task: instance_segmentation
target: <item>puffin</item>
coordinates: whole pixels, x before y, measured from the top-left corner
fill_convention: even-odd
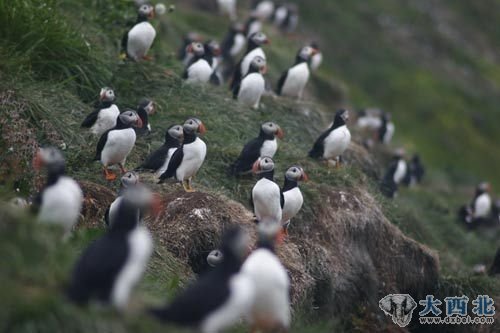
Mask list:
[[[137,115],[141,118],[142,126],[141,128],[134,128],[137,136],[149,135],[151,132],[151,125],[149,121],[149,115],[152,115],[155,111],[154,102],[149,99],[145,98],[139,101],[137,108]]]
[[[127,173],[124,166],[127,157],[135,145],[136,137],[136,133],[132,127],[142,128],[142,121],[136,112],[132,110],[127,110],[119,115],[116,126],[112,129],[104,133],[100,138],[97,145],[95,159],[102,163],[106,180],[113,181],[116,179],[116,175],[112,172],[108,170],[108,167],[117,163],[123,173]]]
[[[149,155],[140,166],[135,169],[138,170],[148,170],[157,172],[158,176],[165,172],[168,166],[168,163],[175,150],[180,147],[183,136],[183,127],[180,125],[172,125],[166,131],[163,145]]]
[[[126,308],[132,290],[142,277],[153,250],[153,239],[147,228],[140,224],[139,211],[150,209],[156,214],[160,211],[161,205],[157,197],[146,186],[135,186],[126,190],[121,201],[117,207],[116,218],[104,235],[93,242],[85,249],[74,265],[66,295],[71,301],[79,305],[85,305],[91,300],[96,300],[112,306],[121,311]]]
[[[260,19],[251,14],[245,23],[245,30],[247,38],[251,36],[252,34],[257,33],[262,31],[262,23]]]
[[[209,81],[214,85],[218,86],[222,84],[222,75],[220,72],[220,66],[222,61],[221,50],[220,44],[215,40],[209,40],[204,43],[204,48],[205,52],[208,56],[211,61],[209,64],[211,65],[212,71]]]
[[[231,166],[231,174],[235,175],[239,175],[251,172],[254,163],[261,157],[267,156],[273,158],[277,150],[278,146],[276,138],[282,139],[284,137],[284,133],[280,126],[273,122],[266,122],[261,125],[258,136],[245,144],[238,158]]]
[[[272,17],[274,12],[275,6],[273,1],[269,0],[253,0],[252,2],[251,11],[251,15],[258,18],[263,21],[268,20]]]
[[[186,192],[195,192],[191,185],[192,179],[196,174],[204,162],[206,155],[206,144],[198,137],[197,133],[203,134],[207,131],[204,125],[198,118],[190,118],[183,124],[183,134],[184,138],[183,143],[173,154],[168,164],[166,171],[160,175],[158,184],[162,183],[167,179],[173,177],[178,181],[181,182]]]
[[[105,213],[104,220],[107,227],[114,223],[116,218],[119,205],[123,198],[123,195],[126,190],[127,189],[139,184],[139,175],[132,171],[129,171],[122,176],[120,180],[120,187],[118,195],[112,203],[108,207]]]
[[[275,9],[272,15],[272,19],[275,26],[280,27],[282,26],[287,16],[288,12],[287,5],[285,4],[280,4],[276,6],[275,5]]]
[[[220,11],[222,15],[226,15],[233,21],[237,19],[236,4],[236,0],[217,0],[217,4]]]
[[[117,117],[119,116],[120,112],[118,108],[114,103],[116,99],[115,93],[110,87],[105,87],[101,89],[99,96],[99,101],[96,105],[95,110],[87,116],[83,122],[82,121],[81,127],[90,128],[91,133],[97,136],[99,136],[116,125]]]
[[[223,40],[221,44],[221,49],[223,60],[227,63],[234,64],[236,58],[243,50],[245,46],[247,41],[246,37],[244,33],[244,25],[238,22],[236,22],[231,24],[229,30]]]
[[[309,62],[310,64],[311,59],[317,52],[317,50],[309,46],[305,46],[300,49],[296,56],[296,59],[294,65],[284,72],[278,81],[277,94],[283,96],[293,97],[301,99],[303,94],[303,91],[309,79],[310,73]]]
[[[406,177],[404,184],[407,185],[412,186],[420,183],[425,173],[425,168],[423,164],[422,163],[420,156],[418,154],[414,154],[411,159],[407,164],[408,164],[408,177]]]
[[[296,4],[288,3],[278,7],[275,12],[274,18],[274,22],[277,27],[283,32],[287,33],[291,33],[295,31],[297,27],[298,23],[298,8]]]
[[[214,267],[221,263],[223,260],[223,254],[221,250],[217,249],[213,250],[212,250],[207,257],[207,262],[210,267]]]
[[[250,332],[257,332],[261,331],[270,332],[288,332],[291,320],[291,311],[289,289],[290,291],[290,280],[286,270],[280,261],[275,252],[277,230],[274,225],[266,224],[261,224],[257,225],[258,237],[257,249],[252,252],[245,261],[241,269],[242,274],[249,277],[253,282],[255,286],[255,292],[254,300],[251,307],[250,314],[247,319],[251,327]]]
[[[151,58],[147,56],[147,54],[153,43],[156,36],[156,31],[148,20],[154,18],[155,10],[153,6],[149,4],[142,4],[139,8],[136,23],[129,31],[125,33],[122,39],[122,48],[126,57],[135,61],[143,60],[150,60]]]
[[[290,224],[290,220],[299,212],[303,204],[303,196],[299,187],[298,186],[299,181],[308,181],[308,177],[302,167],[295,165],[289,167],[285,173],[285,179],[283,187],[281,190],[284,202],[282,212],[282,218],[281,223],[283,227],[284,236],[288,235],[288,228]]]
[[[38,150],[33,160],[33,165],[34,169],[39,171],[44,167],[47,171],[47,179],[45,185],[35,198],[33,203],[32,208],[37,214],[36,220],[40,223],[54,224],[59,225],[64,229],[66,238],[78,221],[83,201],[83,194],[81,188],[75,180],[65,175],[65,160],[62,154],[57,148],[51,147],[45,147]]]
[[[316,54],[313,55],[310,62],[310,67],[312,71],[317,71],[318,69],[321,65],[323,60],[323,56],[321,51],[320,50],[318,42],[314,41],[312,43],[311,41],[310,47],[311,47],[316,50]]]
[[[258,109],[260,104],[261,97],[265,90],[265,80],[263,75],[267,72],[266,60],[259,56],[257,56],[251,61],[248,73],[243,78],[240,83],[235,86],[233,90],[233,98],[244,104],[251,106],[254,109]]]
[[[381,115],[383,112],[382,110],[375,108],[368,108],[362,109],[357,113],[357,119],[356,126],[362,129],[367,129],[373,131],[378,131],[382,124]]]
[[[187,83],[194,84],[203,84],[209,82],[210,79],[213,72],[212,65],[212,56],[205,52],[205,48],[203,44],[197,42],[193,42],[188,46],[187,51],[189,54],[193,54],[193,56],[189,63],[186,67],[183,76]]]
[[[183,39],[182,44],[177,53],[177,56],[179,60],[181,60],[184,66],[187,66],[190,62],[193,56],[193,54],[188,52],[188,47],[191,43],[196,42],[202,42],[202,37],[196,32],[190,32],[184,36]]]
[[[251,278],[240,273],[241,266],[248,252],[249,236],[239,227],[230,227],[223,235],[221,247],[224,259],[213,268],[200,276],[198,280],[191,284],[183,291],[168,305],[150,310],[151,315],[163,322],[194,328],[203,333],[215,333],[220,332],[238,323],[240,319],[248,316],[251,307],[254,302],[255,287]]]
[[[335,166],[338,168],[341,162],[341,156],[345,151],[349,145],[351,140],[351,135],[349,130],[346,125],[346,123],[349,118],[349,112],[345,109],[340,109],[336,111],[334,121],[330,128],[320,135],[314,144],[313,148],[309,152],[310,157],[318,159],[322,158],[328,161],[335,160]]]
[[[492,211],[492,199],[490,195],[491,188],[490,184],[486,182],[482,182],[477,186],[475,195],[472,201],[469,206],[468,215],[466,218],[466,223],[471,223],[480,219],[488,219]]]
[[[284,203],[284,199],[281,193],[280,187],[274,181],[274,161],[269,157],[264,156],[258,159],[254,164],[252,168],[253,173],[260,178],[253,187],[252,192],[251,201],[256,219],[258,224],[266,224],[279,230],[281,225],[280,223],[282,219],[282,210]]]
[[[390,164],[388,169],[385,174],[382,180],[381,187],[382,193],[388,197],[391,198],[395,197],[399,185],[403,183],[407,179],[408,175],[408,166],[406,161],[404,158],[404,154],[405,154],[403,149],[397,149]]]
[[[247,74],[250,66],[251,61],[257,56],[259,56],[265,60],[266,60],[265,54],[262,48],[262,45],[269,44],[269,40],[265,34],[261,32],[258,32],[251,35],[248,39],[246,52],[236,67],[230,87],[231,90],[240,83],[241,79]]]
[[[389,144],[391,141],[395,131],[395,127],[393,122],[391,121],[391,117],[390,113],[383,112],[383,113],[381,117],[381,122],[380,126],[378,130],[378,141],[384,144]]]

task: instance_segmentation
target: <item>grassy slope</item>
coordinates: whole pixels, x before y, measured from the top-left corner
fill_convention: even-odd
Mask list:
[[[0,53],[10,55],[0,62],[0,68],[7,78],[0,85],[14,89],[32,108],[32,121],[50,119],[57,128],[61,128],[61,137],[68,146],[67,155],[71,174],[80,179],[86,178],[103,184],[98,165],[89,161],[95,146],[77,127],[84,114],[90,111],[90,104],[100,85],[113,85],[118,95],[120,106],[133,106],[143,95],[157,100],[161,111],[151,119],[156,130],[150,139],[139,140],[128,165],[135,165],[148,151],[161,143],[161,130],[171,123],[182,122],[187,116],[198,115],[210,129],[205,138],[210,152],[196,182],[197,187],[229,195],[245,203],[253,180],[233,181],[224,177],[226,165],[238,155],[242,143],[256,134],[259,122],[274,119],[290,134],[282,144],[277,159],[280,179],[282,172],[291,163],[302,163],[313,178],[335,186],[374,186],[357,168],[332,173],[303,157],[319,129],[327,124],[317,102],[323,101],[329,106],[323,111],[333,111],[333,106],[345,103],[343,91],[349,91],[350,102],[355,105],[379,105],[393,111],[398,127],[397,140],[410,148],[419,149],[432,168],[429,181],[417,191],[404,191],[395,204],[380,199],[392,221],[396,223],[407,233],[440,251],[445,273],[464,277],[471,265],[491,258],[496,240],[481,234],[466,233],[454,222],[454,207],[467,198],[464,189],[456,193],[456,186],[449,186],[449,179],[461,187],[477,180],[466,167],[483,176],[489,176],[495,184],[500,184],[490,164],[498,163],[490,153],[488,163],[478,161],[488,147],[487,143],[499,139],[490,127],[496,95],[494,85],[477,96],[475,87],[429,67],[433,63],[416,63],[412,56],[393,46],[387,34],[376,22],[374,13],[386,12],[401,21],[415,22],[417,27],[430,35],[424,15],[417,15],[410,6],[397,7],[387,2],[370,2],[370,5],[353,5],[350,1],[320,2],[323,10],[314,14],[303,5],[306,26],[315,31],[335,31],[321,38],[327,55],[324,68],[314,82],[315,102],[306,102],[298,106],[289,101],[264,99],[265,109],[256,113],[236,105],[223,89],[207,88],[201,93],[183,85],[176,75],[165,78],[164,68],[180,73],[179,64],[171,57],[179,42],[179,36],[188,30],[206,30],[207,35],[220,38],[228,22],[222,19],[184,9],[183,5],[178,12],[157,25],[161,42],[157,42],[153,51],[157,64],[120,64],[116,58],[125,16],[133,21],[135,12],[123,3],[113,4],[110,1],[87,0],[79,2],[68,0],[60,2],[65,18],[41,8],[34,12],[25,7],[25,12],[33,15],[24,21],[25,32],[33,29],[27,22],[37,16],[37,24],[54,24],[51,30],[38,29],[30,34],[29,45],[42,46],[40,39],[61,26],[66,19],[81,32],[90,46],[88,49],[78,33],[73,41],[60,37],[64,44],[55,49],[63,52],[58,65],[72,69],[68,71],[56,66],[53,68],[43,60],[54,55],[42,53],[50,51],[33,47],[32,57],[25,46],[8,45],[9,39],[1,45]],[[34,248],[46,251],[50,273],[40,262],[31,246],[25,245],[26,254],[22,251],[13,259],[10,275],[16,279],[1,290],[18,290],[25,296],[25,302],[19,302],[13,313],[34,318],[20,328],[52,329],[55,327],[85,331],[119,330],[124,326],[131,331],[154,330],[152,324],[133,317],[124,323],[113,316],[92,308],[85,312],[59,305],[60,298],[51,294],[60,288],[79,249],[101,231],[82,231],[64,248],[55,247],[52,233],[31,234],[22,228],[7,229],[4,236],[31,244],[31,236],[42,244]],[[154,262],[141,286],[140,300],[158,301],[158,296],[173,292],[184,277],[171,274],[176,264]],[[281,37],[271,30],[273,47],[268,51],[272,70],[270,76],[275,82],[284,64],[291,62],[289,50],[301,44]],[[482,76],[481,68],[497,68],[486,60],[464,57],[480,67],[473,67],[475,75]],[[482,128],[467,121],[480,104],[484,119]],[[314,200],[317,184],[313,183],[305,187],[307,200]],[[306,206],[301,219],[309,219],[315,213]],[[460,284],[469,280],[444,279],[444,284]],[[486,135],[475,141],[474,137],[480,128]],[[495,83],[494,70],[483,70]],[[458,150],[464,158],[452,164]],[[43,142],[51,141],[40,132],[37,137]],[[471,8],[456,8],[457,13],[464,13]],[[34,271],[25,271],[25,266],[33,264]],[[9,253],[16,254],[15,245],[11,245]],[[12,78],[19,71],[24,79]],[[46,83],[47,76],[58,80]],[[18,38],[26,38],[20,28]],[[456,144],[467,143],[468,150]],[[491,286],[489,279],[479,282]],[[448,140],[459,134],[460,140]],[[12,57],[21,54],[26,56],[21,58]],[[481,67],[477,63],[486,63],[486,67]],[[456,57],[463,62],[464,55]]]

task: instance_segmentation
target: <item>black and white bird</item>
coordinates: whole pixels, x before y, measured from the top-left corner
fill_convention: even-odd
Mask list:
[[[297,54],[294,65],[284,72],[278,81],[277,92],[278,95],[286,96],[301,99],[303,94],[304,89],[310,77],[310,71],[309,64],[312,58],[317,51],[313,48],[309,46],[306,46],[301,48]]]
[[[251,35],[262,31],[262,27],[263,25],[261,20],[257,17],[251,14],[245,23],[245,31],[247,38],[251,36]]]
[[[127,110],[119,115],[116,126],[102,135],[98,142],[96,150],[95,160],[99,160],[102,164],[106,179],[109,181],[113,181],[117,178],[115,174],[108,170],[109,166],[117,164],[121,168],[122,173],[126,173],[125,166],[125,162],[127,157],[135,145],[136,138],[136,134],[133,127],[142,127],[142,121],[136,112],[132,110]]]
[[[269,0],[253,0],[251,6],[251,15],[263,21],[270,20],[274,13],[275,7],[275,5],[273,1]]]
[[[236,23],[231,24],[229,30],[223,40],[221,44],[221,49],[224,62],[228,62],[233,65],[238,56],[244,49],[246,45],[247,39],[244,33],[244,25],[238,22],[234,22]]]
[[[407,163],[408,167],[408,175],[405,179],[404,181],[405,185],[409,186],[413,186],[420,183],[425,173],[425,168],[423,164],[419,155],[418,154],[414,154],[411,160]]]
[[[349,146],[351,139],[351,135],[349,130],[346,125],[349,118],[349,112],[345,109],[341,109],[336,112],[334,121],[330,128],[320,135],[320,136],[316,141],[313,147],[309,152],[310,157],[318,159],[322,158],[328,161],[334,160],[336,167],[340,166],[342,155]]]
[[[271,228],[281,229],[282,211],[284,202],[280,187],[274,181],[274,161],[269,157],[261,157],[253,164],[252,172],[261,178],[257,181],[252,190],[251,202],[252,202],[254,213],[258,223],[267,225]]]
[[[294,165],[294,166],[289,167],[285,173],[285,179],[283,187],[281,190],[284,202],[282,212],[282,218],[281,222],[286,237],[288,228],[290,224],[290,220],[295,217],[302,207],[303,203],[303,196],[299,187],[298,188],[298,183],[302,181],[308,181],[308,177],[304,170],[299,166]]]
[[[222,15],[226,15],[232,20],[236,20],[237,18],[236,3],[238,2],[235,0],[217,0],[217,4],[220,12]]]
[[[221,250],[217,249],[213,250],[212,250],[207,257],[207,263],[208,263],[210,267],[214,267],[221,263],[223,260],[224,255],[223,254]]]
[[[210,60],[209,64],[211,65],[212,71],[209,81],[213,84],[218,86],[222,84],[223,80],[221,71],[220,73],[222,60],[220,44],[215,40],[209,40],[204,43],[205,54],[207,54]]]
[[[298,8],[296,4],[292,3],[286,3],[276,8],[274,15],[274,23],[282,32],[287,33],[291,33],[295,31],[298,25],[299,16],[298,13]]]
[[[472,201],[469,206],[468,215],[466,218],[466,223],[471,223],[477,220],[482,219],[489,219],[492,209],[492,204],[493,202],[490,194],[491,188],[490,184],[486,182],[482,182],[477,186],[475,195]]]
[[[122,176],[120,180],[120,188],[118,192],[118,195],[112,203],[108,207],[105,213],[104,220],[107,227],[116,221],[117,211],[118,213],[118,208],[120,204],[123,199],[123,196],[126,190],[130,188],[139,184],[140,178],[139,180],[139,175],[132,171],[129,171]]]
[[[258,232],[258,240],[257,249],[250,254],[242,266],[241,273],[246,276],[250,277],[255,286],[255,294],[250,313],[247,319],[251,327],[251,332],[288,332],[291,320],[290,297],[289,293],[290,287],[290,280],[286,270],[275,253],[275,246],[277,231],[272,225],[260,224],[257,226]]]
[[[241,80],[248,72],[250,65],[251,61],[257,56],[259,56],[265,60],[266,60],[266,56],[262,48],[262,45],[268,44],[269,40],[265,34],[261,32],[258,32],[253,34],[248,38],[247,49],[245,54],[242,58],[237,66],[236,66],[230,88],[234,89],[235,86],[239,84]]]
[[[203,84],[208,83],[210,79],[213,72],[212,65],[212,57],[205,52],[205,48],[203,44],[197,42],[193,42],[187,47],[187,51],[189,54],[193,54],[193,56],[189,63],[186,67],[183,76],[187,83],[194,84]]]
[[[77,182],[71,178],[65,175],[65,161],[61,152],[57,149],[53,147],[45,147],[38,150],[34,158],[33,163],[34,170],[40,170],[43,166],[47,171],[47,179],[43,189],[39,192],[34,201],[32,206],[34,210],[37,210],[37,221],[41,223],[54,224],[59,225],[64,228],[65,236],[69,234],[78,221],[83,201],[83,194],[81,189]]]
[[[389,144],[391,141],[395,131],[395,126],[393,122],[391,121],[391,117],[390,113],[384,112],[383,111],[381,118],[381,123],[379,128],[378,129],[378,141],[384,144]]]
[[[268,157],[273,158],[278,148],[278,144],[276,138],[282,139],[284,137],[284,133],[280,126],[273,122],[266,122],[261,125],[259,135],[245,144],[237,160],[231,165],[231,173],[234,175],[239,175],[251,172],[254,163],[261,157],[267,156]]]
[[[233,88],[233,98],[244,104],[248,105],[254,109],[258,109],[260,104],[260,100],[265,90],[265,80],[263,75],[267,72],[266,60],[259,56],[256,56],[250,64],[249,71],[237,85]]]
[[[385,174],[381,184],[381,189],[382,193],[388,197],[392,198],[396,195],[399,185],[403,183],[408,176],[408,165],[404,157],[405,153],[403,149],[397,149],[394,154],[393,159],[388,168]]]
[[[206,144],[198,137],[197,133],[203,134],[207,131],[204,125],[198,118],[190,118],[183,124],[183,134],[184,138],[183,143],[173,154],[168,164],[166,171],[159,176],[159,183],[163,182],[167,179],[174,177],[177,181],[181,182],[184,188],[188,192],[193,192],[194,190],[191,185],[192,180],[204,162],[206,155]]]
[[[118,108],[114,103],[116,99],[115,93],[110,87],[105,87],[101,89],[99,97],[99,101],[96,105],[95,110],[87,116],[81,125],[82,127],[89,128],[92,134],[99,136],[116,125],[117,117],[119,116],[120,112]]]
[[[201,43],[202,39],[201,35],[196,32],[190,32],[184,36],[183,39],[182,44],[177,53],[177,55],[178,59],[182,61],[183,65],[186,66],[190,63],[191,60],[194,55],[193,54],[188,52],[188,48],[190,44],[194,42],[198,42]]]
[[[111,305],[120,310],[125,310],[132,290],[142,277],[153,250],[153,239],[148,229],[139,223],[139,212],[151,207],[159,212],[159,202],[152,192],[143,186],[136,186],[125,191],[123,199],[118,206],[116,219],[104,235],[90,244],[84,251],[74,266],[67,293],[68,298],[73,302],[83,306],[91,300],[95,300]]]
[[[321,51],[320,50],[318,42],[313,41],[309,46],[316,50],[316,54],[313,55],[310,62],[310,67],[312,71],[316,71],[321,65],[323,61],[323,55]]]
[[[122,48],[127,57],[135,61],[138,61],[143,59],[148,60],[149,58],[147,54],[153,43],[156,36],[156,31],[155,29],[148,20],[154,18],[155,12],[155,8],[149,4],[142,4],[139,8],[136,23],[129,31],[125,33],[122,39]]]
[[[141,118],[142,126],[141,128],[134,128],[138,136],[145,135],[149,135],[151,132],[151,125],[149,121],[149,116],[153,114],[155,110],[154,102],[150,99],[144,98],[139,103],[137,107],[137,115]]]
[[[237,323],[241,318],[249,316],[249,312],[254,300],[255,287],[252,279],[248,276],[239,273],[243,261],[248,251],[249,241],[248,235],[239,228],[230,228],[223,236],[221,248],[224,259],[183,291],[169,304],[165,307],[151,310],[150,313],[162,321],[195,328],[204,333],[217,333]]]
[[[136,169],[141,170],[148,170],[156,172],[157,176],[159,176],[166,171],[169,162],[171,157],[176,149],[180,147],[183,136],[183,126],[179,125],[172,125],[166,131],[163,145],[149,155],[141,165]]]

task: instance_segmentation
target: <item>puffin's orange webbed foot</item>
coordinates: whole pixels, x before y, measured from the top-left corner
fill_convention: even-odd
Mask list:
[[[105,179],[108,181],[112,181],[116,180],[117,177],[116,174],[115,174],[107,169],[108,168],[104,168],[103,170],[105,175]]]
[[[143,60],[148,61],[153,61],[154,59],[153,57],[148,55],[144,55],[142,58]]]

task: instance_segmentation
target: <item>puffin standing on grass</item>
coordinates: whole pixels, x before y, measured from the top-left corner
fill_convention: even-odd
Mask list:
[[[132,127],[142,127],[142,121],[135,111],[131,110],[128,110],[119,115],[116,126],[102,135],[97,145],[95,160],[99,160],[102,164],[105,175],[107,181],[113,181],[117,178],[115,174],[108,170],[108,167],[115,164],[118,164],[123,174],[126,173],[125,166],[125,162],[127,157],[135,145],[136,137],[136,133]]]
[[[165,172],[168,166],[169,161],[176,149],[180,147],[183,136],[183,127],[180,125],[173,125],[168,128],[165,134],[164,142],[162,146],[150,154],[145,160],[136,170],[148,170],[157,172],[158,176]]]
[[[123,198],[118,206],[115,221],[103,236],[90,244],[83,252],[74,267],[67,292],[67,296],[72,302],[83,305],[93,299],[110,304],[119,310],[124,310],[127,306],[131,291],[141,278],[153,251],[153,239],[148,229],[140,224],[139,216],[141,211],[151,208],[154,213],[159,213],[161,206],[156,196],[144,186],[135,186],[125,191]]]
[[[96,106],[94,111],[88,115],[82,123],[81,126],[86,128],[90,128],[91,133],[95,135],[99,136],[116,125],[117,117],[119,116],[120,112],[118,108],[114,103],[116,99],[115,93],[110,87],[105,87],[101,89],[99,97],[99,101]]]
[[[341,109],[336,112],[333,124],[328,130],[321,134],[319,138],[316,141],[313,147],[309,152],[310,157],[318,159],[322,158],[328,161],[334,160],[337,168],[340,166],[341,160],[341,156],[349,146],[351,139],[351,135],[349,130],[346,125],[346,123],[349,118],[349,112],[345,109]]]
[[[247,49],[245,54],[240,61],[235,70],[232,81],[230,86],[231,90],[240,83],[241,79],[247,74],[251,63],[253,59],[257,56],[259,56],[265,60],[266,60],[266,56],[262,48],[262,45],[268,44],[269,40],[265,34],[261,32],[258,32],[253,34],[248,38]]]
[[[258,109],[260,104],[260,100],[265,90],[265,80],[263,76],[267,71],[266,60],[259,56],[256,56],[251,63],[247,75],[242,79],[240,83],[235,86],[233,90],[233,98],[244,104],[251,106],[254,109]]]
[[[253,0],[252,3],[251,10],[252,16],[256,17],[264,21],[270,19],[273,15],[275,7],[274,2],[270,0]]]
[[[167,179],[173,177],[178,181],[181,182],[186,192],[195,192],[191,185],[192,179],[196,174],[203,163],[206,156],[206,144],[198,137],[197,133],[203,134],[207,131],[204,125],[198,118],[189,118],[184,124],[183,129],[184,137],[183,144],[173,154],[168,164],[167,170],[162,174],[160,175],[158,183],[162,183]]]
[[[285,235],[288,235],[288,228],[290,224],[290,220],[299,212],[303,204],[303,196],[299,187],[298,186],[298,181],[308,181],[308,177],[304,170],[299,166],[291,166],[285,173],[285,178],[284,185],[281,191],[283,198],[284,202],[282,212],[282,218],[281,222]]]
[[[468,215],[466,218],[466,222],[469,223],[473,222],[479,219],[489,219],[492,209],[492,199],[490,195],[491,188],[489,183],[483,182],[477,186],[476,191],[474,198],[471,203],[468,210]]]
[[[261,157],[267,156],[268,157],[273,158],[277,150],[278,146],[276,138],[282,139],[284,137],[284,133],[280,126],[273,122],[267,122],[261,125],[258,137],[255,138],[246,143],[241,152],[237,160],[231,165],[231,173],[234,175],[241,175],[252,171],[253,164]]]
[[[383,113],[381,117],[381,122],[380,126],[378,130],[378,141],[384,144],[389,144],[391,141],[395,131],[395,127],[393,122],[391,121],[391,117],[390,113],[383,112]]]
[[[148,20],[154,18],[155,10],[153,6],[149,4],[142,4],[138,10],[138,15],[136,23],[127,33],[125,33],[122,39],[122,48],[126,56],[134,61],[145,60],[150,60],[151,58],[147,56],[147,54],[153,43],[157,32]]]
[[[246,44],[247,39],[244,33],[244,26],[239,22],[231,24],[228,32],[222,42],[221,45],[222,56],[224,61],[232,66],[236,60],[236,58],[243,50]]]
[[[212,65],[212,57],[205,52],[205,48],[203,44],[195,42],[188,45],[187,52],[194,55],[190,62],[186,67],[183,76],[187,83],[192,84],[202,84],[207,83],[210,79],[213,72]]]
[[[187,49],[190,44],[194,42],[200,42],[202,41],[202,37],[196,32],[189,32],[189,33],[185,35],[183,39],[182,44],[177,53],[177,58],[182,61],[183,65],[185,66],[189,64],[191,59],[193,55],[188,53]]]
[[[65,161],[61,152],[57,149],[53,147],[47,147],[45,148],[40,148],[34,157],[33,164],[35,170],[39,170],[44,166],[47,170],[47,179],[46,183],[41,191],[35,199],[32,207],[38,210],[37,215],[37,221],[42,223],[55,224],[62,226],[64,228],[66,237],[70,233],[73,227],[77,223],[79,216],[83,201],[83,194],[81,189],[77,182],[69,177],[65,176]]]
[[[309,62],[310,64],[311,59],[318,51],[310,46],[306,46],[301,48],[297,54],[295,64],[290,68],[284,72],[278,82],[277,94],[283,96],[293,97],[301,99],[303,94],[303,91],[309,79],[310,75]]]
[[[239,273],[243,261],[248,251],[249,241],[248,235],[239,228],[233,227],[224,233],[221,249],[224,257],[215,267],[202,276],[179,295],[169,304],[163,308],[150,310],[151,314],[162,321],[184,326],[196,328],[203,333],[217,333],[237,323],[240,318],[247,317],[254,300],[255,285],[249,276]]]
[[[151,99],[143,98],[139,103],[137,107],[137,115],[141,118],[142,126],[141,128],[134,128],[138,136],[147,135],[151,134],[151,125],[149,121],[149,115],[152,115],[155,111],[154,103]]]
[[[130,188],[139,184],[139,175],[132,171],[129,171],[122,176],[120,180],[120,188],[118,194],[114,201],[109,205],[105,213],[104,220],[107,227],[108,227],[115,222],[119,205],[123,199],[123,195],[126,190]]]
[[[399,185],[403,183],[408,177],[408,167],[407,163],[404,158],[405,153],[403,149],[398,149],[395,153],[392,161],[382,181],[381,187],[382,193],[388,197],[392,198],[396,195]]]

